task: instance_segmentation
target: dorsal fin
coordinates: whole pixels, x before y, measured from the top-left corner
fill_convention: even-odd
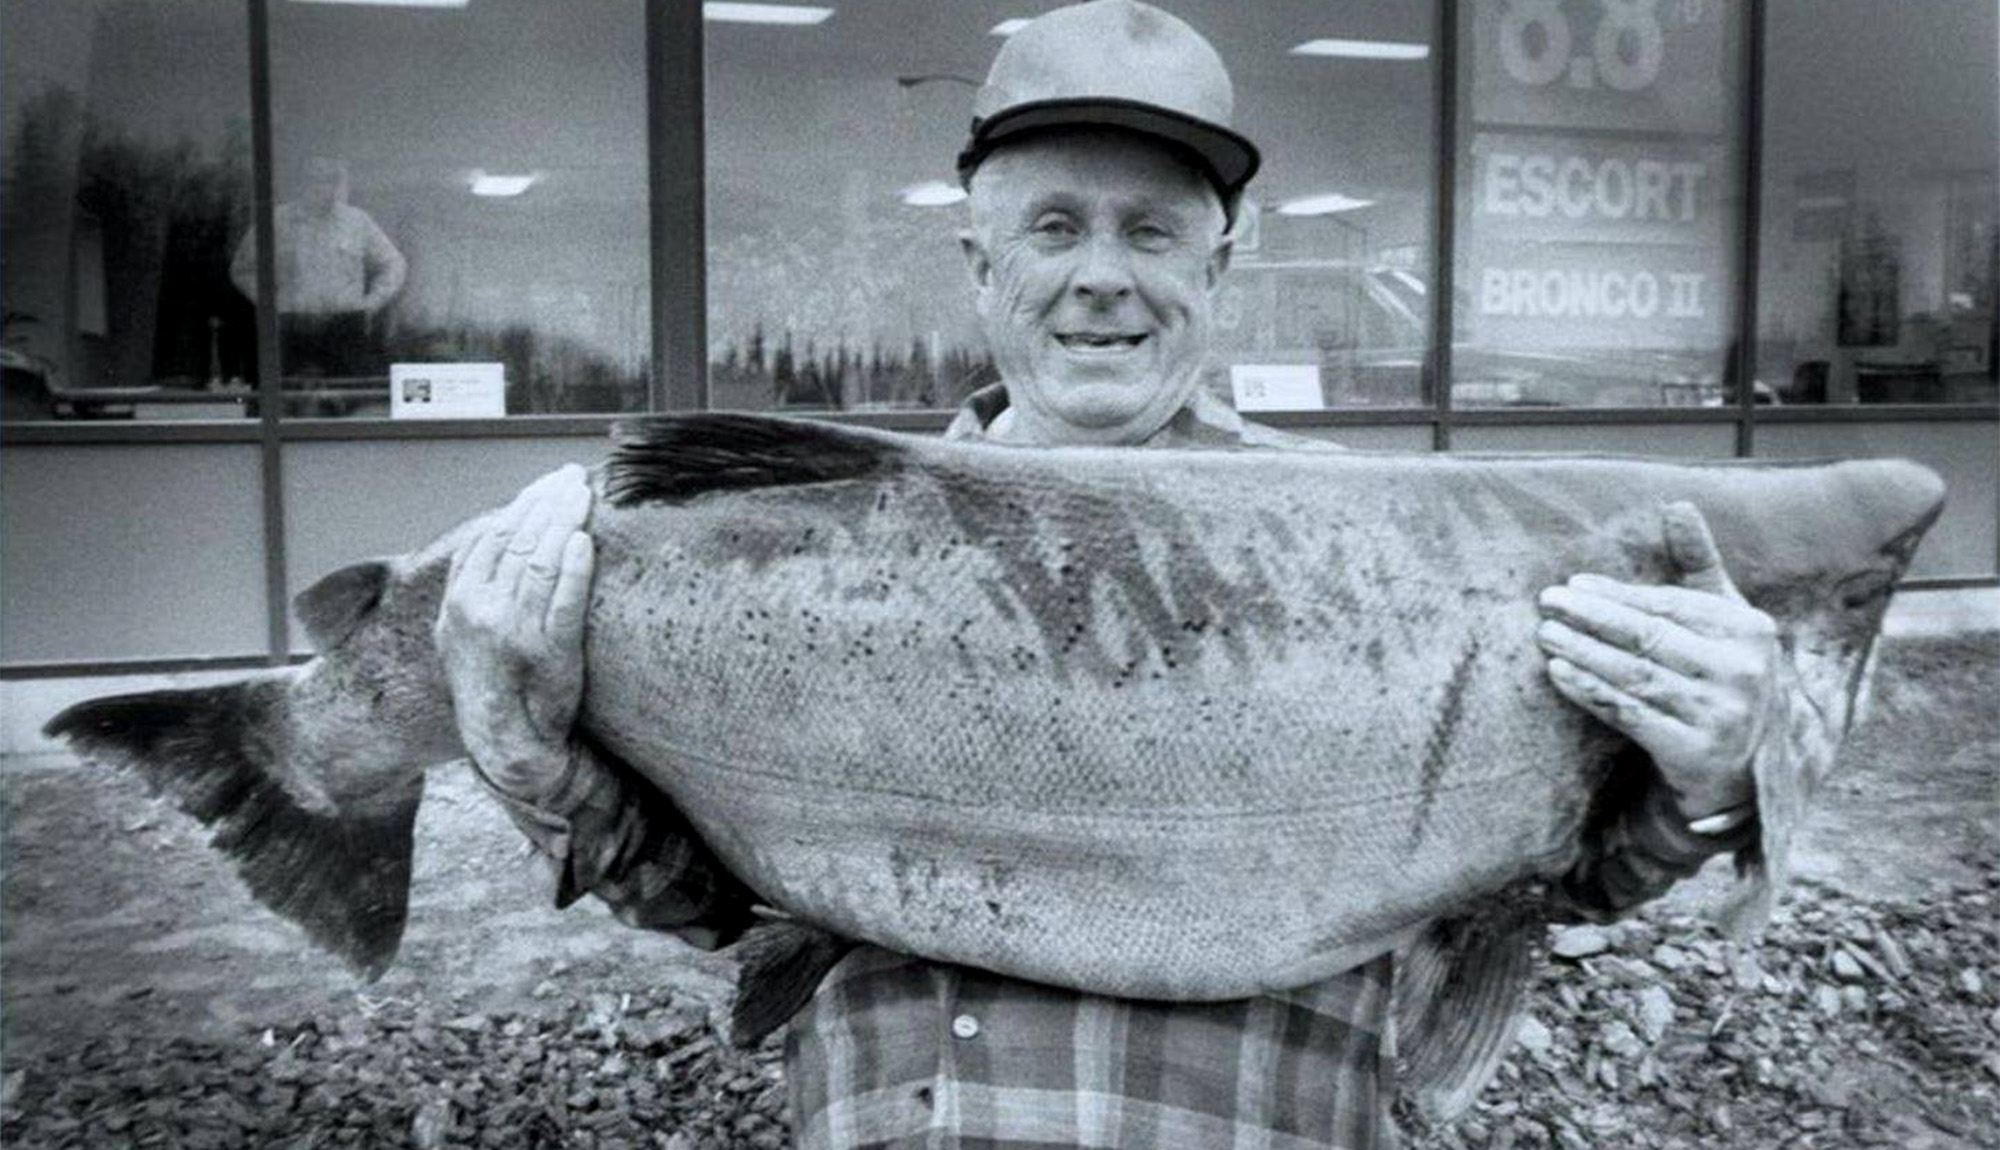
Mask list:
[[[676,500],[715,490],[812,483],[856,478],[901,465],[906,448],[884,434],[824,423],[741,414],[690,414],[623,419],[614,427],[614,447],[605,471],[605,494],[615,507],[656,500]]]

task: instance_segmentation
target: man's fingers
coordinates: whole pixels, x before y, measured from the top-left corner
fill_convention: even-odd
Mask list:
[[[500,581],[511,585],[517,568],[523,530],[538,507],[539,488],[542,481],[538,480],[520,493],[506,506],[494,514],[464,565],[466,579],[483,582]]]
[[[1707,670],[1710,662],[1701,649],[1703,638],[1672,620],[1566,584],[1544,590],[1539,601],[1546,615],[1611,646],[1685,674],[1700,676]]]
[[[1576,591],[1621,603],[1645,613],[1664,617],[1699,634],[1721,637],[1760,634],[1768,629],[1769,618],[1742,600],[1681,586],[1624,582],[1595,574],[1583,573],[1572,577],[1567,584]]]
[[[1697,717],[1699,686],[1687,677],[1659,663],[1632,654],[1597,639],[1556,620],[1545,620],[1537,631],[1537,639],[1544,652],[1590,674],[1619,691],[1686,722]]]
[[[554,645],[565,649],[576,642],[584,625],[594,570],[594,545],[589,535],[579,529],[568,536],[560,553],[559,571],[547,609],[545,629]]]
[[[535,608],[538,614],[541,607],[540,599],[556,576],[561,550],[570,532],[578,526],[583,512],[577,509],[578,488],[583,488],[583,507],[587,510],[587,489],[582,486],[582,469],[571,464],[543,476],[524,489],[510,510],[517,512],[510,539],[495,568],[495,579],[524,596],[536,599]]]
[[[495,514],[470,542],[455,554],[448,585],[475,584],[490,581],[510,535],[511,507]]]
[[[1547,669],[1550,680],[1559,693],[1601,721],[1646,747],[1658,759],[1670,749],[1693,744],[1700,736],[1691,726],[1651,706],[1565,659],[1550,658]]]
[[[510,509],[514,512],[512,529],[504,551],[496,563],[494,579],[505,587],[512,588],[521,580],[523,570],[529,559],[539,548],[553,514],[551,491],[544,477],[523,490]]]
[[[1740,600],[1741,596],[1730,578],[1706,521],[1697,507],[1688,501],[1666,504],[1662,511],[1664,537],[1668,556],[1679,572],[1678,581],[1681,586]]]
[[[590,498],[589,488],[582,481],[581,468],[565,468],[561,481],[545,490],[531,528],[524,528],[523,534],[534,531],[534,547],[527,555],[516,586],[516,594],[524,608],[540,614],[545,608],[547,595],[562,573],[566,549],[587,516]]]

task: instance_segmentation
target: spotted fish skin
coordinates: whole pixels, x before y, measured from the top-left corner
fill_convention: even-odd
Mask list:
[[[676,797],[726,861],[775,903],[848,937],[1089,990],[1149,998],[1223,999],[1302,984],[1347,968],[1471,900],[1572,866],[1591,799],[1623,741],[1552,692],[1534,641],[1536,592],[1581,570],[1654,583],[1670,577],[1659,513],[1674,499],[1701,506],[1747,596],[1776,615],[1796,680],[1810,689],[1826,727],[1798,769],[1825,773],[1891,585],[1939,503],[1936,480],[1908,463],[1687,465],[1622,459],[1204,451],[1027,450],[888,440],[895,463],[848,479],[629,504],[599,514],[601,596],[591,624],[588,728]]]
[[[1197,450],[1009,449],[754,417],[688,416],[635,421],[594,477],[597,555],[579,732],[671,795],[730,867],[773,906],[846,937],[1088,991],[1162,999],[1228,999],[1311,982],[1407,941],[1431,922],[1569,869],[1620,738],[1553,694],[1534,642],[1536,592],[1581,571],[1652,583],[1669,579],[1661,508],[1682,499],[1701,508],[1743,593],[1778,622],[1788,680],[1807,703],[1782,764],[1763,769],[1767,864],[1844,736],[1889,593],[1942,502],[1937,478],[1907,462],[1681,464],[1631,459]],[[458,752],[431,634],[449,557],[478,519],[410,556],[348,568],[302,609],[322,650],[307,666],[258,679],[243,731],[209,719],[172,729],[172,707],[216,709],[215,698],[88,703],[50,724],[88,751],[128,761],[223,831],[261,817],[244,803],[296,804],[323,838],[355,811],[390,829],[414,810],[422,769]],[[235,857],[260,897],[371,970],[393,954],[408,867],[381,869],[364,891],[341,884],[342,861],[264,844]]]

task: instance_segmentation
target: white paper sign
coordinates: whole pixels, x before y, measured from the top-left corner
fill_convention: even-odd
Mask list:
[[[397,363],[390,366],[390,414],[393,419],[432,419],[500,417],[506,415],[504,365],[499,363]]]
[[[1319,410],[1325,407],[1317,364],[1240,364],[1231,366],[1230,373],[1235,408],[1240,411],[1280,411]]]

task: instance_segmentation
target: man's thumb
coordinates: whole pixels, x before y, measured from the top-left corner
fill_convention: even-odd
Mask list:
[[[1678,573],[1676,582],[1685,587],[1741,599],[1728,573],[1704,517],[1696,506],[1687,502],[1673,502],[1663,508],[1663,529],[1668,558]]]

